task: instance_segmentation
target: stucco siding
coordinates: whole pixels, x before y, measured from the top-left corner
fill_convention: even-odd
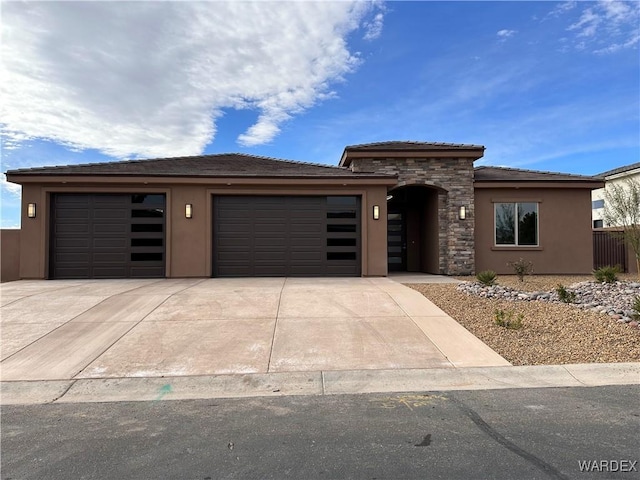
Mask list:
[[[493,270],[500,274],[512,274],[513,270],[507,263],[522,258],[533,263],[534,274],[589,274],[593,269],[593,244],[591,224],[591,198],[589,189],[541,189],[532,188],[522,189],[476,188],[475,193],[475,243],[476,271]],[[538,221],[539,247],[496,247],[494,236],[494,203],[499,202],[539,202]]]
[[[212,201],[214,195],[356,195],[361,197],[362,219],[361,268],[363,276],[387,276],[387,258],[386,243],[387,239],[386,208],[387,181],[380,185],[345,185],[341,181],[303,185],[285,185],[279,180],[244,185],[239,181],[213,181],[209,183],[200,182],[195,184],[180,183],[176,184],[150,178],[148,183],[118,184],[116,179],[111,185],[91,185],[79,183],[66,186],[34,183],[23,185],[22,214],[22,232],[19,253],[20,278],[49,278],[50,200],[52,193],[159,193],[166,195],[166,277],[209,277],[212,273],[213,218]],[[37,203],[37,218],[26,218],[26,207],[28,203]],[[193,205],[193,219],[185,218],[185,206],[188,202]],[[380,220],[373,220],[372,214],[374,204],[380,207]],[[102,179],[106,184],[109,179]]]
[[[5,282],[18,280],[20,277],[19,265],[20,267],[20,229],[2,229],[0,233],[0,264],[1,268],[0,277],[0,282]]]

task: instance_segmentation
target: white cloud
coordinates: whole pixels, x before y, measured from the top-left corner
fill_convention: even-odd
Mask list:
[[[625,42],[621,43],[614,43],[602,48],[594,50],[594,53],[603,54],[609,53],[613,53],[625,49],[630,48],[640,43],[640,33],[636,33],[636,34],[628,38]]]
[[[573,9],[577,6],[577,1],[573,0],[568,1],[560,2],[554,8],[547,16],[551,16],[556,17],[561,15]]]
[[[330,84],[341,80],[358,65],[360,59],[349,51],[345,36],[363,24],[370,39],[379,36],[383,18],[379,5],[355,2],[8,2],[3,4],[2,76],[0,121],[7,148],[33,138],[49,139],[75,149],[93,148],[115,157],[187,155],[200,153],[216,134],[216,120],[228,108],[257,109],[258,121],[237,139],[243,145],[255,145],[270,141],[277,135],[283,122],[331,95]]]
[[[600,15],[594,13],[592,9],[586,9],[582,14],[579,20],[568,27],[569,31],[573,30],[577,30],[578,37],[590,37],[595,34],[602,19]]]
[[[370,22],[365,23],[365,34],[363,38],[366,40],[373,40],[379,37],[382,33],[384,17],[383,13],[379,12],[374,17]]]
[[[589,49],[596,53],[610,53],[629,48],[634,48],[640,40],[640,3],[632,1],[616,0],[600,0],[596,2],[585,2],[589,7],[582,10],[579,17],[568,26],[567,31],[576,33],[575,49],[582,50]]]
[[[514,30],[502,29],[497,32],[497,36],[503,38],[501,39],[505,39],[513,36],[518,31]]]
[[[21,194],[21,189],[22,189],[21,185],[13,183],[7,181],[6,176],[3,172],[0,176],[0,185],[3,190],[15,197],[20,198]]]

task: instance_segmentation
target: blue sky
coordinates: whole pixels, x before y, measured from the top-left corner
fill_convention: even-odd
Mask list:
[[[207,153],[240,152],[336,165],[345,145],[388,140],[442,141],[486,145],[486,155],[476,165],[494,165],[585,174],[595,174],[640,160],[640,3],[620,1],[584,2],[340,2],[277,3],[173,2],[4,2],[2,18],[2,100],[0,122],[2,137],[2,171],[17,168]],[[20,188],[3,180],[1,188],[1,226],[19,226]]]

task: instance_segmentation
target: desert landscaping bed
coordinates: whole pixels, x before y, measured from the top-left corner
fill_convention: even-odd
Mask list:
[[[457,321],[514,365],[527,365],[616,362],[640,362],[640,329],[607,314],[580,309],[572,305],[536,300],[511,300],[491,298],[484,298],[459,291],[456,284],[409,284],[408,286],[420,292]],[[497,280],[499,285],[514,288],[522,292],[536,292],[553,291],[559,283],[568,287],[576,283],[593,280],[593,276],[527,276],[522,283],[514,276],[500,275]],[[518,329],[508,329],[495,324],[495,310],[512,313],[514,318],[522,314],[522,327]],[[637,276],[621,275],[619,280],[637,282]],[[475,281],[470,277],[460,277],[464,281]]]

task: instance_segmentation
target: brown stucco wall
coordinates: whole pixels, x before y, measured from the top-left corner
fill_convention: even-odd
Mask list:
[[[387,186],[369,188],[363,198],[362,233],[363,231],[363,253],[366,247],[366,262],[363,257],[363,276],[386,276],[388,272],[387,253]],[[374,220],[372,214],[374,205],[378,205],[380,210],[380,215],[379,220]]]
[[[0,281],[5,282],[14,281],[20,279],[20,272],[19,268],[20,264],[20,229],[2,229],[0,232],[0,264],[1,268],[0,275]]]
[[[46,252],[46,238],[44,234],[48,225],[48,196],[45,190],[39,186],[33,185],[23,185],[22,192],[21,231],[20,260],[20,279],[30,279],[45,278],[46,272],[45,267],[48,256]],[[27,218],[27,205],[30,203],[36,203],[36,218]]]
[[[311,181],[272,179],[193,179],[164,179],[149,177],[135,182],[130,179],[93,178],[82,183],[76,178],[69,177],[46,183],[23,183],[22,212],[22,229],[20,255],[20,278],[48,278],[49,225],[50,195],[55,192],[78,193],[164,193],[166,197],[166,277],[210,277],[212,272],[212,196],[221,194],[266,195],[358,195],[362,197],[362,276],[385,276],[387,272],[387,256],[386,245],[387,225],[386,196],[388,186],[394,179],[368,183],[348,180],[315,180]],[[37,203],[37,216],[33,219],[26,218],[27,203]],[[193,219],[186,219],[184,213],[187,202],[193,204]],[[373,205],[380,206],[380,220],[372,220]]]
[[[533,262],[534,274],[590,274],[593,267],[593,245],[591,225],[591,200],[589,188],[504,188],[484,188],[476,186],[475,195],[475,247],[476,271],[493,270],[500,274],[512,274],[514,270],[506,264],[521,258]],[[494,247],[494,202],[509,202],[522,201],[539,202],[539,247]]]
[[[206,250],[211,247],[207,242],[210,237],[207,233],[207,229],[211,223],[210,219],[211,211],[209,205],[206,186],[175,186],[170,189],[171,195],[171,200],[167,202],[168,206],[166,219],[167,223],[167,250],[170,254],[170,261],[167,265],[167,277],[205,277],[211,275],[211,269],[208,265],[209,257]],[[188,202],[193,205],[193,218],[188,220],[185,216],[185,206]]]

